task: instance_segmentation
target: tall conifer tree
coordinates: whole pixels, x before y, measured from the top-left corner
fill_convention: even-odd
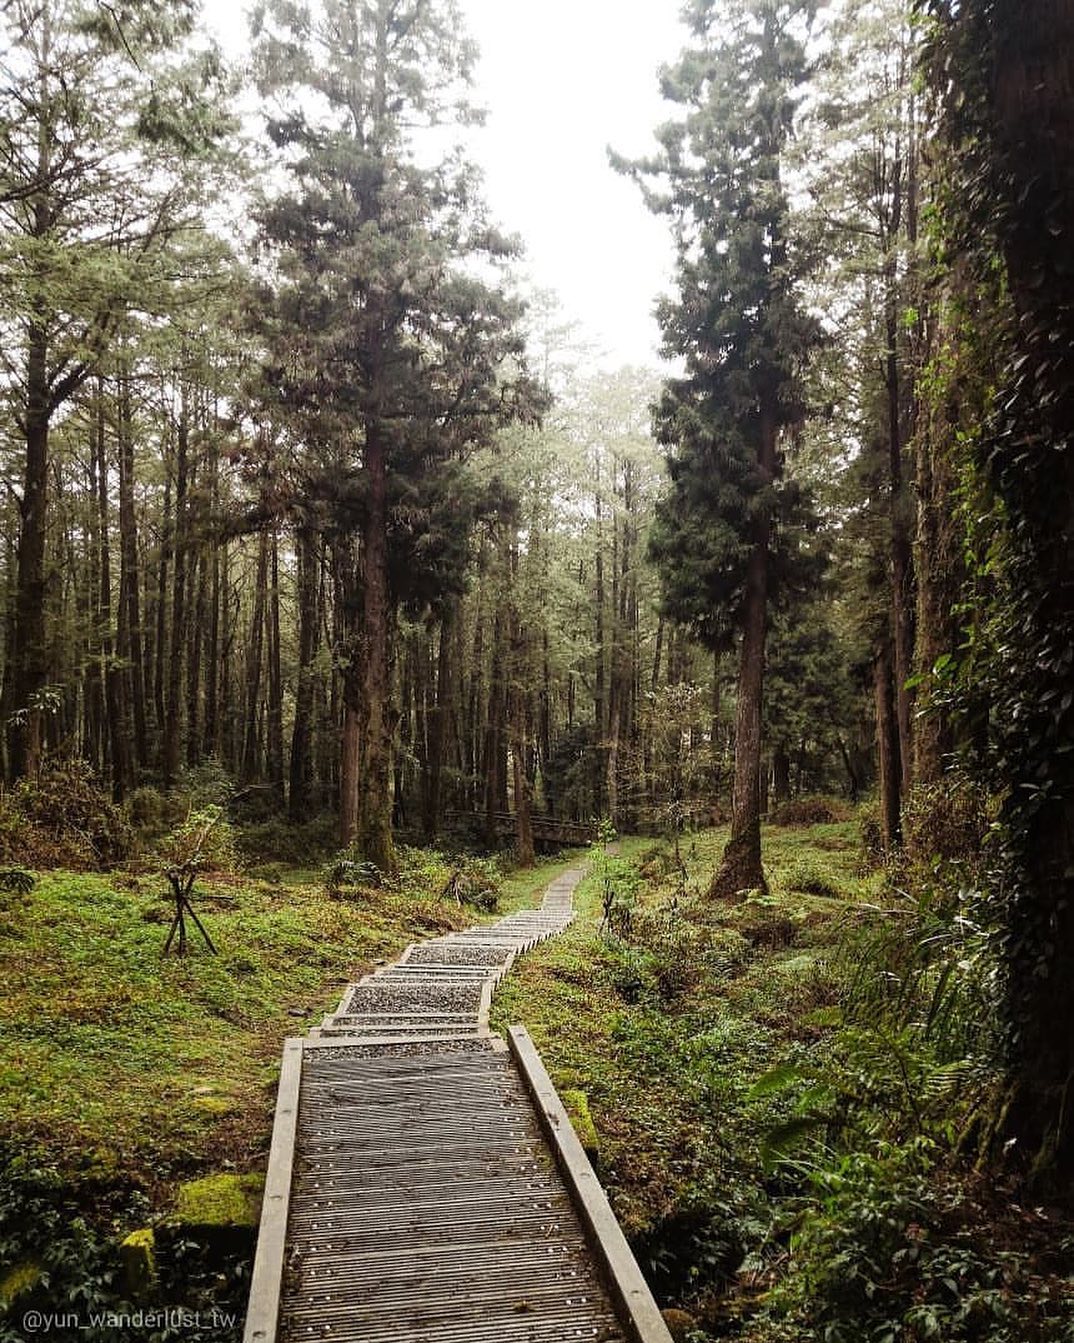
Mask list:
[[[433,130],[474,120],[465,96],[474,55],[452,0],[327,0],[316,6],[273,0],[254,13],[259,89],[273,100],[268,130],[288,156],[294,186],[262,211],[262,236],[276,257],[280,281],[267,333],[272,349],[270,375],[282,401],[305,418],[305,433],[326,446],[333,463],[337,517],[360,537],[354,615],[347,661],[341,794],[342,836],[384,870],[394,866],[391,830],[395,712],[391,702],[394,618],[410,574],[398,561],[416,532],[427,538],[436,503],[429,490],[432,469],[462,455],[529,404],[525,380],[501,387],[500,375],[521,357],[517,304],[459,264],[465,258],[497,262],[511,255],[511,245],[485,221],[473,171],[457,151],[430,154]]]
[[[683,114],[659,129],[660,155],[640,163],[620,165],[643,181],[651,208],[671,216],[677,245],[677,295],[659,306],[666,355],[685,364],[685,375],[667,381],[655,411],[656,434],[669,451],[671,486],[659,513],[652,550],[661,568],[668,610],[715,649],[736,629],[741,632],[732,835],[711,888],[713,895],[764,886],[760,844],[763,668],[769,602],[794,550],[791,520],[799,495],[781,476],[787,433],[803,419],[802,367],[816,338],[815,324],[802,312],[796,292],[798,261],[792,248],[781,162],[792,127],[796,93],[806,68],[802,39],[809,6],[773,0],[693,0],[686,15],[695,42],[662,77],[663,93]]]

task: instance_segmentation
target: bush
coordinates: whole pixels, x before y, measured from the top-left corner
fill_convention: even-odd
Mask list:
[[[846,821],[852,818],[853,809],[842,799],[825,796],[809,796],[791,800],[776,806],[768,814],[769,823],[782,826],[808,826]]]
[[[804,858],[796,861],[782,874],[782,885],[788,890],[832,898],[839,898],[840,890],[822,866],[814,860]]]
[[[130,849],[132,833],[124,813],[113,802],[88,764],[80,759],[51,761],[35,780],[21,780],[0,805],[0,862],[38,868],[63,866],[78,869],[111,866],[123,859]]]
[[[258,864],[279,863],[287,866],[308,868],[327,858],[338,845],[338,822],[334,816],[326,816],[301,824],[295,824],[280,820],[264,822],[256,825],[244,825],[238,837],[238,842],[244,854],[250,861]]]
[[[911,862],[923,867],[944,863],[976,863],[989,826],[986,796],[960,775],[953,774],[936,783],[914,786],[904,800],[902,814],[903,839],[907,856]]]
[[[637,1003],[655,988],[655,979],[652,954],[614,938],[608,938],[601,950],[601,965],[613,990],[627,1003]]]
[[[498,909],[502,882],[502,875],[495,859],[485,859],[463,856],[454,859],[451,873],[441,892],[441,897],[450,898],[483,912],[493,912]]]
[[[857,1152],[810,1176],[816,1202],[798,1217],[798,1228],[791,1238],[791,1274],[774,1295],[774,1303],[829,1343],[857,1343],[861,1340],[942,1340],[946,1343],[1042,1343],[1069,1339],[1074,1316],[1069,1301],[1049,1299],[1046,1283],[1033,1277],[1033,1261],[1025,1246],[983,1249],[968,1216],[966,1192],[937,1169],[930,1146],[922,1140],[903,1148],[881,1143],[873,1152]]]

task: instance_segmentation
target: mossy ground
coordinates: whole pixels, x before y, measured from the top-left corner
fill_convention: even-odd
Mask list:
[[[0,915],[0,1134],[21,1149],[37,1149],[71,1182],[107,1183],[111,1179],[143,1187],[157,1206],[165,1206],[175,1180],[208,1168],[251,1169],[263,1163],[270,1129],[282,1039],[305,1031],[338,1003],[342,985],[402,951],[407,943],[476,921],[477,914],[437,895],[443,880],[432,864],[426,883],[418,876],[393,891],[362,890],[331,899],[311,873],[270,883],[239,878],[199,884],[193,903],[219,950],[211,956],[194,929],[187,956],[161,955],[170,915],[159,880],[125,875],[43,874],[25,902]],[[564,865],[548,862],[504,881],[503,908],[525,904]]]

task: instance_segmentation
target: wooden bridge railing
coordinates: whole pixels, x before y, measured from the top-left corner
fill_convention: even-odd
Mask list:
[[[597,832],[596,823],[571,821],[541,813],[532,813],[531,818],[532,833],[536,842],[567,847],[587,846],[595,841]],[[445,811],[444,821],[448,829],[482,831],[487,828],[489,817],[484,813],[457,811]],[[496,834],[501,837],[511,837],[516,833],[517,815],[509,812],[496,812],[492,818]]]

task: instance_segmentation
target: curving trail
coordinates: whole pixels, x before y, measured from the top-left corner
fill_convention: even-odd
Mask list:
[[[327,1340],[343,1343],[555,1343],[587,1340],[669,1343],[670,1336],[528,1035],[512,1026],[508,1042],[488,1030],[488,1011],[493,989],[518,956],[572,921],[572,893],[584,873],[571,869],[549,885],[540,908],[408,947],[400,960],[346,987],[339,1009],[307,1037],[286,1042],[245,1343]]]

